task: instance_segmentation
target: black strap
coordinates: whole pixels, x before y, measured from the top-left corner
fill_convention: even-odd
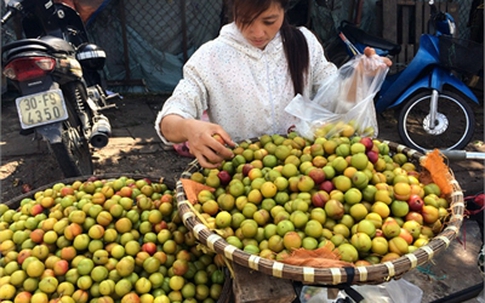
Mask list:
[[[356,303],[362,302],[364,299],[364,297],[354,289],[352,287],[352,283],[355,275],[355,271],[354,267],[347,267],[343,269],[346,271],[347,278],[346,283],[341,285],[339,288],[344,290],[348,296],[352,298]]]
[[[364,297],[354,289],[352,287],[352,283],[355,276],[355,271],[354,267],[348,267],[344,268],[345,272],[346,272],[347,278],[345,283],[333,286],[329,285],[319,285],[316,287],[325,287],[330,288],[335,287],[341,290],[344,290],[348,296],[344,300],[340,299],[336,302],[349,302],[348,297],[350,297],[354,302],[359,303],[363,301]],[[300,303],[299,299],[303,286],[302,282],[297,281],[293,281],[293,286],[296,293],[298,297],[291,303]]]
[[[346,284],[351,285],[353,281],[355,275],[355,271],[354,267],[346,267],[344,268],[347,276],[347,279]]]
[[[364,297],[349,285],[345,285],[344,288],[343,288],[346,293],[350,297],[357,303],[362,302],[364,299]]]

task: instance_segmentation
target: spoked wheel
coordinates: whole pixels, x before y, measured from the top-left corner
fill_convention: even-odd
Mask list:
[[[434,122],[430,125],[430,113],[431,93],[427,92],[420,93],[412,97],[409,101],[405,101],[405,104],[400,113],[398,123],[398,129],[401,139],[405,145],[420,151],[430,150],[437,148],[442,150],[463,149],[470,141],[474,132],[475,121],[473,112],[469,104],[461,97],[455,93],[445,90],[440,95],[438,100],[436,117]]]
[[[66,178],[93,174],[93,164],[89,144],[83,135],[81,122],[78,114],[75,108],[78,104],[82,104],[87,108],[87,95],[83,86],[79,83],[70,83],[63,90],[66,100],[66,106],[70,117],[65,121],[63,121],[62,142],[60,143],[51,144],[51,148],[63,173]]]

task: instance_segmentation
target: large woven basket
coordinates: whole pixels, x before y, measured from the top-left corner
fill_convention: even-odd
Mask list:
[[[453,190],[449,198],[451,214],[444,229],[426,245],[419,248],[412,253],[408,253],[393,261],[373,265],[342,268],[315,268],[290,265],[250,254],[230,244],[223,238],[204,225],[193,211],[186,197],[181,180],[177,182],[176,191],[179,212],[186,227],[192,230],[199,241],[213,251],[223,255],[228,259],[247,268],[261,272],[265,274],[280,278],[303,282],[309,284],[329,285],[370,284],[379,284],[393,279],[397,279],[410,270],[429,261],[439,252],[448,247],[450,243],[458,234],[463,220],[465,205],[462,191],[457,181],[453,178],[451,182]],[[388,144],[392,153],[401,152],[407,155],[410,160],[418,163],[425,156],[419,152],[402,145],[387,141],[382,142]],[[189,178],[195,172],[201,169],[196,159],[189,166],[186,171],[182,173],[181,178]]]

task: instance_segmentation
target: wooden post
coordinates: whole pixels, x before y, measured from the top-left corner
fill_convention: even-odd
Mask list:
[[[401,52],[394,61],[401,64],[408,64],[413,58],[419,47],[419,43],[421,35],[428,32],[428,22],[430,14],[430,7],[427,0],[382,0],[382,36],[386,39],[401,45]],[[448,12],[454,18],[456,23],[459,17],[459,7],[458,3],[441,0],[436,2],[438,9],[444,12]]]
[[[384,38],[395,43],[397,43],[397,5],[397,0],[382,0],[383,12],[383,38]]]
[[[421,2],[417,2],[415,6],[415,20],[416,24],[414,32],[415,38],[416,51],[419,45],[419,41],[421,34],[427,32],[427,22],[429,14],[429,5],[426,4],[428,3]]]

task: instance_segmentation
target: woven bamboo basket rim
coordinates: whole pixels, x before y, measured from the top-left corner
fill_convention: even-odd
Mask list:
[[[298,281],[308,284],[323,285],[379,284],[394,279],[399,279],[408,271],[429,261],[439,252],[447,248],[459,233],[464,217],[465,204],[462,189],[454,177],[450,180],[453,190],[449,196],[451,213],[444,229],[429,242],[412,253],[408,253],[392,261],[372,265],[341,268],[317,268],[291,265],[272,260],[248,253],[226,242],[224,238],[212,231],[202,223],[189,205],[181,180],[176,181],[176,196],[179,212],[186,227],[193,231],[196,238],[211,250],[242,266],[274,277]],[[415,150],[400,144],[385,140],[381,142],[388,144],[391,152],[401,152],[407,155],[410,160],[421,161],[425,155]],[[194,172],[201,171],[197,160],[193,160],[182,174],[181,178],[189,178]]]

